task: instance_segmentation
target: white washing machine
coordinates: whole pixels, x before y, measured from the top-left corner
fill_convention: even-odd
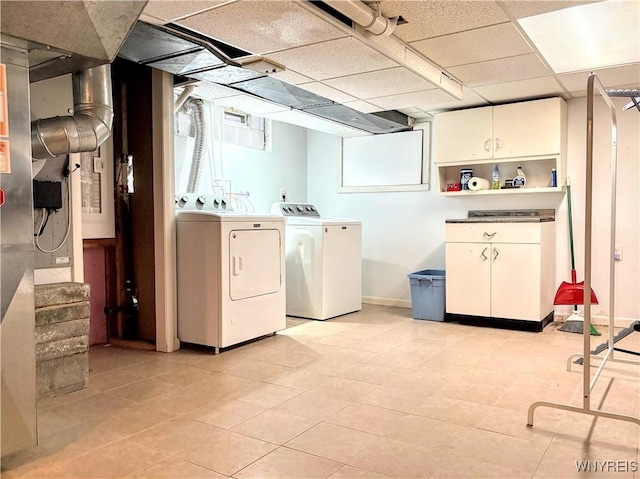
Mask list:
[[[361,310],[362,306],[362,281],[361,262],[362,226],[360,221],[345,219],[321,217],[316,208],[310,204],[283,202],[272,204],[271,214],[280,214],[286,218],[286,315],[323,320]]]
[[[176,213],[178,337],[184,342],[215,347],[217,353],[220,349],[279,331],[286,327],[286,318],[284,230],[284,218],[273,215],[257,215],[223,211],[219,201],[217,210],[211,205],[207,211],[187,210],[180,211]]]

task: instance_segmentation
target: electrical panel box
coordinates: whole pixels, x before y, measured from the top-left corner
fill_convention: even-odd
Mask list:
[[[60,210],[62,207],[62,183],[55,181],[43,181],[33,180],[33,186],[34,208],[42,208],[52,210]]]

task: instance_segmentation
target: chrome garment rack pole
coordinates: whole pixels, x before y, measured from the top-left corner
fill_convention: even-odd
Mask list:
[[[572,358],[583,357],[583,400],[582,407],[559,403],[543,401],[535,402],[529,406],[527,425],[533,426],[535,409],[539,407],[546,407],[630,422],[640,425],[640,417],[614,413],[592,408],[591,403],[591,392],[604,367],[607,362],[616,362],[640,365],[640,361],[615,358],[614,343],[615,265],[614,258],[616,214],[617,136],[617,124],[614,104],[596,74],[591,72],[587,80],[587,134],[586,157],[586,191],[585,214],[585,269],[584,292],[583,352],[573,354],[569,357],[566,370],[571,371]],[[612,130],[611,167],[611,233],[609,281],[610,288],[609,327],[609,340],[607,344],[606,353],[603,357],[591,354],[590,338],[591,318],[592,238],[593,145],[594,124],[593,106],[594,102],[594,85],[597,89],[610,110]],[[591,374],[591,359],[601,361],[592,379]]]

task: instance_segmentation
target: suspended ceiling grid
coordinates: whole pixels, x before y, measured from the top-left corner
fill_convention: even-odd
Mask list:
[[[384,55],[331,19],[298,1],[276,0],[187,1],[175,2],[151,0],[145,8],[142,20],[156,24],[175,23],[281,64],[287,69],[272,76],[363,112],[398,110],[415,118],[425,117],[436,111],[556,95],[567,98],[584,95],[587,72],[556,75],[523,32],[516,19],[588,3],[584,1],[415,1],[381,0],[380,11],[387,16],[401,15],[408,23],[398,25],[394,33],[397,38],[443,68],[463,84],[463,100],[457,100],[415,74],[388,55]],[[640,83],[640,63],[595,70],[608,88],[637,88]],[[369,3],[374,9],[378,3]]]

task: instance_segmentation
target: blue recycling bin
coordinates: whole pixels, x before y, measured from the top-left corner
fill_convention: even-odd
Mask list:
[[[445,313],[445,270],[428,269],[409,274],[413,317],[415,319],[437,321],[444,321]]]

